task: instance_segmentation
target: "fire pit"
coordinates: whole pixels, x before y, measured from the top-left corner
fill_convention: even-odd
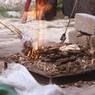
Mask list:
[[[79,49],[69,50],[71,49],[67,50],[63,49],[62,51],[62,45],[58,45],[56,46],[51,47],[53,46],[51,46],[37,49],[37,50],[32,49],[34,48],[29,48],[25,51],[24,52],[24,53],[26,56],[18,54],[10,56],[6,59],[8,61],[6,62],[14,61],[18,63],[20,63],[24,65],[32,72],[34,72],[49,78],[52,77],[52,78],[57,77],[65,76],[74,75],[82,73],[93,70],[95,70],[95,62],[94,58],[95,58],[90,52],[89,49],[83,48],[84,47],[79,47]],[[67,46],[69,46],[68,44]]]

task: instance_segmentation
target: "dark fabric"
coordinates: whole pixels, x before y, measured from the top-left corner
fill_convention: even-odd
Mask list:
[[[95,0],[79,0],[77,11],[78,12],[86,13],[90,14],[95,15]]]
[[[52,20],[56,15],[57,11],[56,9],[57,5],[57,0],[48,0],[48,4],[51,4],[52,6],[52,7],[51,11],[45,13],[45,15],[44,19],[48,20]]]
[[[78,2],[76,10],[73,15],[74,18],[75,13],[86,13],[90,14],[95,15],[95,0],[78,0]],[[62,10],[63,14],[67,16],[70,16],[71,13],[75,2],[75,0],[64,0]]]
[[[63,4],[62,9],[63,14],[70,17],[70,15],[72,11],[74,3],[75,0],[64,0]]]
[[[31,0],[27,0],[25,4],[25,7],[24,11],[29,11],[29,7],[30,7]]]
[[[56,15],[57,9],[56,11],[57,4],[57,0],[48,0],[48,4],[51,4],[52,6],[52,7],[51,11],[45,13],[44,18],[45,20],[49,20],[53,19]],[[31,0],[27,0],[25,4],[25,8],[24,11],[29,11],[29,7],[30,7]]]
[[[48,0],[48,3],[53,5],[53,6],[57,4],[57,0]]]

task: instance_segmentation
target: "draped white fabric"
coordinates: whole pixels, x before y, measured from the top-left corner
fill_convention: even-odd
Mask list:
[[[11,86],[14,87],[18,95],[63,95],[62,89],[56,85],[55,84],[51,84],[47,85],[44,86],[38,83],[34,78],[28,71],[25,67],[19,64],[11,63],[13,64],[9,64],[7,69],[0,75],[0,83],[3,83]]]

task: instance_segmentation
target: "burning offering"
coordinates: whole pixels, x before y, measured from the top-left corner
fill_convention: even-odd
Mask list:
[[[13,55],[7,58],[8,61],[13,60],[16,62],[18,62],[26,66],[30,71],[43,75],[47,77],[57,77],[70,75],[74,75],[86,72],[92,70],[94,70],[95,68],[95,56],[92,55],[88,49],[81,47],[80,47],[76,45],[66,45],[58,44],[54,46],[43,47],[39,47],[38,49],[31,48],[25,49],[27,50],[23,53],[27,56],[23,56],[19,54],[17,54],[13,56]]]

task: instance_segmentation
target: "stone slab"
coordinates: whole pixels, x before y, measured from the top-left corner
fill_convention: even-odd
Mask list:
[[[77,44],[81,46],[87,47],[88,45],[88,38],[90,37],[83,35],[81,35],[81,33],[75,29],[71,29],[73,30],[68,30],[66,34],[66,39],[64,43],[71,44]]]
[[[81,31],[85,33],[91,34],[95,34],[95,16],[94,16],[87,14],[81,13],[77,13],[75,17],[75,26],[76,30]]]

